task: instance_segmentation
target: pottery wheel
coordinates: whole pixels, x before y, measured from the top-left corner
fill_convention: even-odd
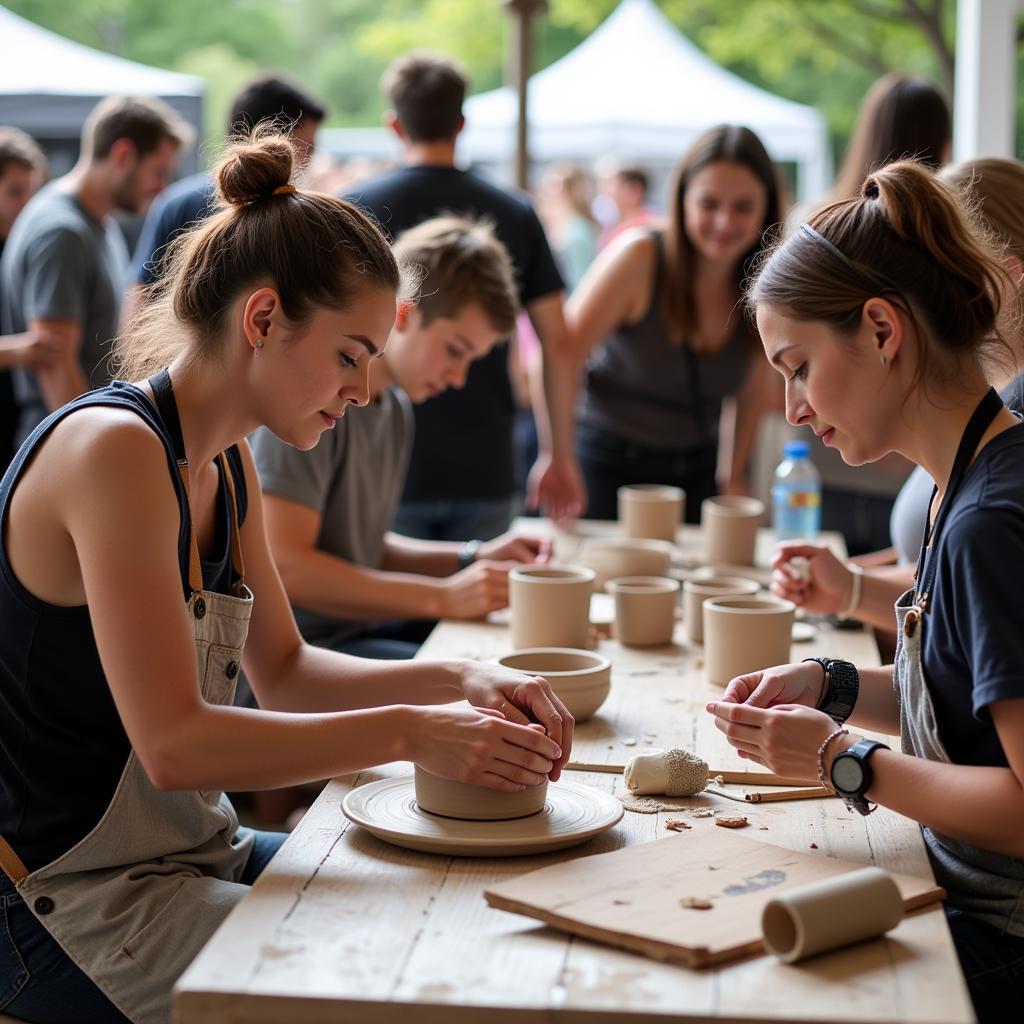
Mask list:
[[[351,820],[384,841],[409,849],[452,856],[505,857],[540,853],[568,847],[584,842],[615,825],[623,815],[622,804],[611,795],[589,786],[560,781],[549,786],[545,807],[535,814],[522,818],[503,821],[476,821],[446,818],[421,811],[416,803],[413,776],[370,782],[349,792],[343,800],[342,811]]]

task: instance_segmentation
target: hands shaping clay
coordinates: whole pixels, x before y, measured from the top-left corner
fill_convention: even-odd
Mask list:
[[[708,763],[682,748],[673,748],[668,750],[656,749],[636,755],[625,765],[624,780],[629,791],[635,795],[645,795],[662,794],[675,797],[689,796],[703,791],[709,780],[709,768]]]

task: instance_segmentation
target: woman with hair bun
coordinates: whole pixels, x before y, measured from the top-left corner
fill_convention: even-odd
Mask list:
[[[767,358],[786,378],[787,416],[791,424],[808,426],[854,466],[897,450],[936,480],[914,586],[897,600],[898,647],[894,666],[859,670],[850,663],[822,658],[767,669],[731,680],[723,699],[707,707],[741,756],[784,774],[821,778],[854,810],[866,815],[880,804],[920,822],[938,882],[946,889],[948,919],[979,1020],[997,1020],[1024,995],[1024,633],[1020,626],[1019,580],[1024,576],[1024,422],[1007,410],[985,375],[994,363],[1013,361],[1000,335],[1000,299],[1014,291],[997,252],[948,187],[915,162],[898,162],[869,175],[859,196],[826,207],[774,249],[760,268],[749,294]],[[901,737],[900,752],[850,734],[845,724]]]
[[[119,348],[123,381],[81,397],[51,415],[27,439],[0,484],[0,703],[0,886],[7,918],[0,944],[0,1011],[34,1022],[168,1021],[172,986],[285,838],[242,828],[222,790],[276,788],[408,759],[440,775],[514,792],[559,775],[571,748],[572,718],[542,679],[473,662],[373,662],[304,645],[266,544],[259,484],[245,437],[261,424],[298,448],[308,449],[352,406],[367,403],[369,362],[383,350],[394,323],[402,273],[379,229],[349,203],[292,186],[294,151],[286,138],[257,136],[231,147],[217,170],[220,211],[175,242],[170,267]],[[261,709],[230,705],[240,665],[244,667]]]

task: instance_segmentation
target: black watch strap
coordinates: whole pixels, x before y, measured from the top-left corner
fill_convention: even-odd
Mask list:
[[[859,674],[857,668],[851,662],[821,657],[813,657],[802,660],[816,662],[822,666],[825,674],[825,685],[817,709],[824,712],[840,725],[846,722],[853,712],[859,693]]]
[[[836,792],[844,801],[847,807],[865,816],[871,813],[877,808],[877,804],[872,805],[865,795],[871,787],[874,779],[873,771],[869,763],[869,758],[878,748],[889,749],[886,745],[878,741],[862,739],[846,750],[837,754],[832,763],[832,785]],[[861,766],[862,783],[856,792],[843,791],[835,785],[835,764],[844,758],[857,760]]]

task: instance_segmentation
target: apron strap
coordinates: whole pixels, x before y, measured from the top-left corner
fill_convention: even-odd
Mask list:
[[[168,433],[185,492],[186,510],[188,518],[189,552],[189,585],[194,594],[201,592],[203,588],[202,570],[194,528],[191,506],[189,480],[189,468],[178,411],[168,370],[165,368],[149,379],[158,411]]]
[[[27,877],[29,873],[23,862],[7,841],[0,835],[0,867],[11,882],[17,885]]]
[[[231,541],[232,563],[235,571],[239,578],[237,586],[238,591],[242,590],[245,580],[244,563],[241,548],[237,498],[234,477],[229,465],[225,452],[221,452],[218,456],[226,484],[231,511]]]

